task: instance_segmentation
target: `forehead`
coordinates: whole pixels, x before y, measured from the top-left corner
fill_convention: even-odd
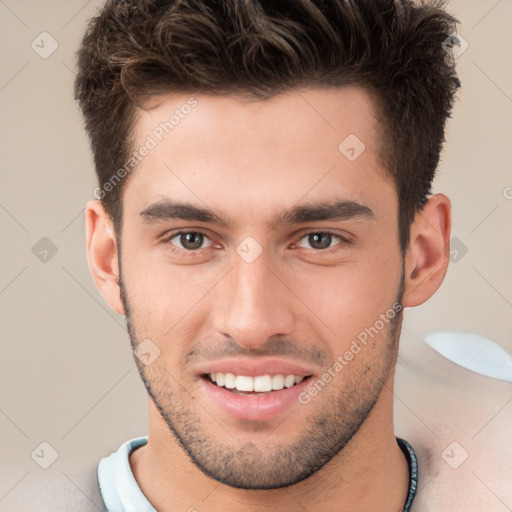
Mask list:
[[[217,145],[219,139],[243,139],[248,142],[247,135],[254,137],[254,143],[265,143],[272,146],[272,142],[283,142],[285,134],[289,134],[288,141],[293,145],[305,139],[311,139],[315,131],[323,138],[328,132],[332,136],[325,142],[336,141],[345,134],[354,134],[364,141],[367,149],[371,150],[377,122],[377,108],[376,99],[363,89],[356,87],[298,89],[263,100],[249,99],[235,95],[223,96],[195,95],[182,93],[158,96],[147,101],[145,110],[139,109],[135,129],[136,140],[141,143],[149,133],[159,141],[172,133],[174,139],[179,137],[181,145],[185,142],[197,148],[199,143]],[[279,141],[274,140],[276,133],[280,135]]]
[[[240,97],[176,94],[154,98],[145,110],[139,110],[134,130],[135,152],[144,146],[151,146],[139,163],[131,178],[126,193],[142,208],[164,196],[196,202],[223,204],[226,209],[237,206],[255,212],[264,196],[265,206],[294,204],[303,197],[309,202],[331,195],[342,198],[345,193],[356,201],[369,195],[384,196],[395,193],[393,184],[379,162],[375,100],[361,88],[346,87],[335,89],[311,89],[297,90],[260,101],[248,101]]]

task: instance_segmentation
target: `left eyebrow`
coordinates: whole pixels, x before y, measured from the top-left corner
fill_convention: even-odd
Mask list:
[[[298,206],[295,207],[290,210],[283,213],[277,218],[273,225],[281,225],[301,223],[330,220],[334,221],[343,220],[347,220],[355,218],[375,219],[375,214],[369,207],[354,201],[348,200],[341,200],[332,202],[323,202]]]
[[[375,214],[369,207],[351,200],[340,200],[336,201],[313,203],[297,206],[283,212],[269,222],[267,227],[271,229],[278,226],[330,220],[335,221],[359,218],[370,220],[375,220]],[[165,199],[149,206],[139,213],[147,223],[164,220],[177,219],[217,224],[230,229],[230,222],[221,215],[211,210],[188,203],[175,202]]]

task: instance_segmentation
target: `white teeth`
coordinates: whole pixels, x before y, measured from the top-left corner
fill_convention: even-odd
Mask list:
[[[284,384],[286,388],[289,388],[293,386],[295,382],[295,377],[292,375],[287,375],[284,380]],[[218,379],[218,374],[217,377]]]
[[[272,378],[268,375],[264,375],[266,376],[260,376],[254,377],[254,391],[259,392],[268,392],[272,390]]]
[[[250,376],[236,375],[232,373],[227,373],[215,372],[210,374],[210,379],[220,387],[225,387],[228,389],[234,389],[245,392],[258,392],[263,393],[280,390],[284,388],[289,388],[296,384],[300,383],[306,377],[302,376],[296,376],[291,374],[287,375],[264,375],[252,377]]]
[[[282,375],[274,375],[272,378],[272,386],[273,390],[280,390],[284,388],[284,376]]]
[[[231,389],[235,388],[236,381],[236,377],[234,374],[230,373],[226,373],[225,376],[225,380],[224,385],[227,389]]]
[[[235,388],[240,391],[252,392],[254,388],[254,380],[252,377],[246,376],[240,376],[240,375],[236,377],[235,384]]]

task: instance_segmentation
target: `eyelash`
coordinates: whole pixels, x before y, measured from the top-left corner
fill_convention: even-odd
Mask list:
[[[339,250],[338,246],[342,245],[349,246],[353,243],[351,240],[331,230],[313,230],[303,234],[299,239],[299,241],[312,234],[317,234],[330,235],[340,240],[340,242],[332,247],[327,249],[306,249],[307,252],[318,254],[330,254]],[[173,246],[170,242],[172,239],[180,235],[193,233],[202,235],[213,242],[213,241],[209,235],[203,231],[199,230],[178,230],[167,234],[163,239],[163,243],[167,244],[172,247],[171,252],[184,252],[190,255],[198,254],[202,249],[191,250],[183,249]]]

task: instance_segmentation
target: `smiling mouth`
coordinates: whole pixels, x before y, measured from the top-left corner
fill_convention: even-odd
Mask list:
[[[205,379],[218,387],[222,387],[236,394],[245,395],[256,395],[258,396],[285,389],[292,387],[311,377],[311,375],[303,376],[299,376],[291,374],[283,375],[285,374],[252,376],[238,375],[231,373],[226,373],[216,372],[203,375]]]

